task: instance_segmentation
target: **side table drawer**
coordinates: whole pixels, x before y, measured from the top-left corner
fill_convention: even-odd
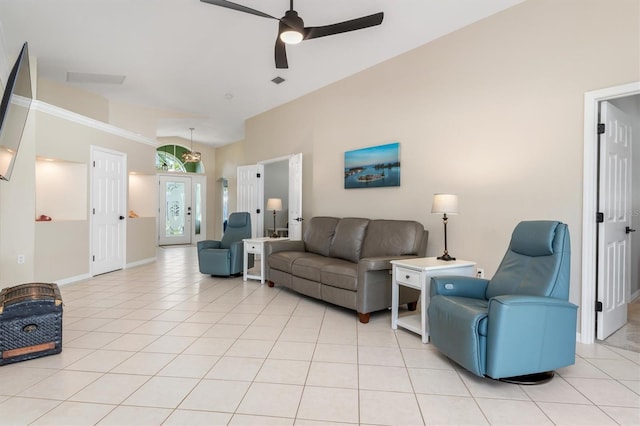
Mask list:
[[[410,269],[400,267],[396,267],[396,281],[400,284],[408,286],[415,288],[421,288],[420,276],[421,276],[420,272]]]
[[[262,253],[262,244],[252,243],[245,243],[245,249],[247,253],[260,254]]]

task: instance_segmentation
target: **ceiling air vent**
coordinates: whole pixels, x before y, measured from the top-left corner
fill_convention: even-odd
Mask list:
[[[285,80],[285,79],[279,76],[271,80],[274,83],[278,85],[284,82]]]

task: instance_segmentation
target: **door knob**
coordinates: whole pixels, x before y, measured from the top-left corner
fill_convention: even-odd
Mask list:
[[[119,220],[123,220],[126,218],[124,216],[120,215],[119,218]]]
[[[301,217],[299,217],[292,220],[294,220],[300,222],[302,222],[304,219]]]
[[[631,228],[628,226],[626,226],[625,231],[626,234],[628,234],[632,232],[636,232],[636,230]]]

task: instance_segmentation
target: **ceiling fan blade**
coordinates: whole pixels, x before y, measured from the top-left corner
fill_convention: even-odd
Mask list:
[[[280,20],[277,18],[260,11],[241,5],[225,0],[200,0],[203,2],[214,5],[234,10],[251,14],[262,17]]]
[[[286,52],[286,45],[280,38],[278,33],[275,45],[275,63],[277,69],[288,69],[288,64]]]
[[[383,11],[372,15],[359,18],[330,25],[315,27],[307,27],[306,26],[304,40],[333,35],[366,28],[382,24],[384,15]]]

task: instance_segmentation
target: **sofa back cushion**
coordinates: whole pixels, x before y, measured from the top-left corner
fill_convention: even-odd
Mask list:
[[[305,245],[305,250],[308,252],[315,253],[324,256],[329,256],[329,252],[331,244],[339,219],[334,217],[330,217],[316,216],[318,217],[313,217],[307,222],[303,238]]]
[[[361,254],[362,258],[385,256],[419,255],[424,229],[423,225],[414,221],[388,220],[379,220],[370,220],[367,230]]]
[[[342,218],[338,223],[335,229],[335,233],[329,251],[329,256],[346,260],[356,263],[360,260],[361,256],[362,247],[367,228],[370,220],[362,218]]]

